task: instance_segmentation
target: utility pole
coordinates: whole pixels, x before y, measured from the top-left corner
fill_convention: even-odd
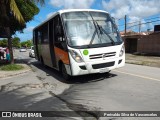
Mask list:
[[[140,36],[141,28],[141,19],[139,22],[139,34]]]
[[[127,15],[125,15],[125,34],[126,36],[127,24]]]

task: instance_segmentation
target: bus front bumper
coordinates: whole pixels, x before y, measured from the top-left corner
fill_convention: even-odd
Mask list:
[[[99,73],[103,73],[108,72],[112,70],[117,68],[122,67],[125,65],[125,57],[121,57],[117,58],[108,60],[96,61],[91,62],[77,63],[76,62],[71,64],[71,76],[75,76],[88,74]]]

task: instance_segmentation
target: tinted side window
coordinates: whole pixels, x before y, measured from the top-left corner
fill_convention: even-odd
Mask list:
[[[42,31],[42,43],[49,43],[48,34],[48,23],[46,24],[44,26],[43,25],[41,29]]]
[[[37,32],[33,31],[33,44],[35,44],[36,34],[36,33]]]
[[[40,44],[42,40],[42,33],[39,29],[38,31],[38,43]]]
[[[55,41],[57,42],[61,42],[65,40],[64,37],[64,33],[61,20],[59,15],[57,15],[54,19],[54,27]]]
[[[61,19],[59,15],[57,15],[54,19],[54,34],[55,46],[60,48],[64,50],[67,50],[67,46],[65,41],[64,32],[62,24]]]

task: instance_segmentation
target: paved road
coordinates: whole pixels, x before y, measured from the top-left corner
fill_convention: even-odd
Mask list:
[[[154,111],[160,110],[160,103],[159,105],[160,97],[160,93],[159,95],[160,89],[160,77],[159,72],[160,74],[160,69],[133,65],[125,64],[127,65],[123,68],[116,70],[112,71],[110,75],[108,76],[103,75],[103,78],[100,74],[99,77],[96,76],[86,77],[83,78],[83,84],[80,80],[76,83],[74,83],[72,87],[68,90],[63,93],[62,97],[73,103],[82,103],[88,106],[91,106],[91,108],[95,107],[96,109],[97,105],[100,110],[107,110],[112,111],[116,110],[125,111],[140,111],[149,110]],[[149,70],[154,72],[148,75]],[[90,79],[93,79],[94,77],[94,82],[90,81]],[[132,70],[136,70],[133,73]],[[98,78],[97,81],[96,82],[96,77]],[[84,81],[88,81],[85,83]]]
[[[16,81],[24,79],[24,81],[30,81],[27,87],[32,88],[33,84],[38,86],[31,89],[30,88],[29,92],[35,91],[34,92],[38,91],[34,95],[29,97],[36,99],[29,99],[24,102],[21,101],[19,102],[26,103],[21,105],[22,108],[34,110],[55,110],[54,108],[61,110],[65,109],[66,110],[70,110],[77,111],[75,110],[106,111],[160,111],[160,93],[159,95],[160,89],[160,69],[158,68],[127,64],[122,68],[114,70],[108,75],[104,74],[99,74],[89,75],[77,77],[73,77],[71,81],[67,83],[64,83],[63,80],[58,72],[50,68],[46,68],[42,67],[40,63],[33,59],[28,57],[28,53],[21,53],[16,55],[19,59],[23,59],[23,61],[30,61],[30,65],[32,66],[33,72],[18,77],[12,78],[7,79],[6,81],[15,80],[13,84],[17,85]],[[146,119],[151,120],[156,120],[160,119],[160,118],[116,118],[100,118],[102,119],[109,120],[107,119],[114,120],[112,119],[120,120],[124,119],[125,120],[131,119],[132,120],[138,119],[139,120]],[[15,109],[15,105],[10,104],[7,109]],[[5,108],[2,105],[4,101],[1,101],[0,108]],[[31,107],[27,107],[28,103],[26,102],[32,102],[28,105]],[[25,88],[22,92],[20,93],[24,93]],[[38,94],[42,92],[44,94]],[[57,100],[61,100],[58,103]],[[54,106],[56,102],[56,108]],[[18,110],[21,107],[17,107]],[[21,58],[18,57],[20,54]],[[9,98],[5,101],[9,100],[10,96]],[[14,103],[16,104],[16,100]]]

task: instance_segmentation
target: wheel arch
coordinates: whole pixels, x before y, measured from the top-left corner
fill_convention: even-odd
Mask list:
[[[58,67],[59,71],[61,71],[62,65],[63,64],[62,60],[59,60],[58,63]]]

